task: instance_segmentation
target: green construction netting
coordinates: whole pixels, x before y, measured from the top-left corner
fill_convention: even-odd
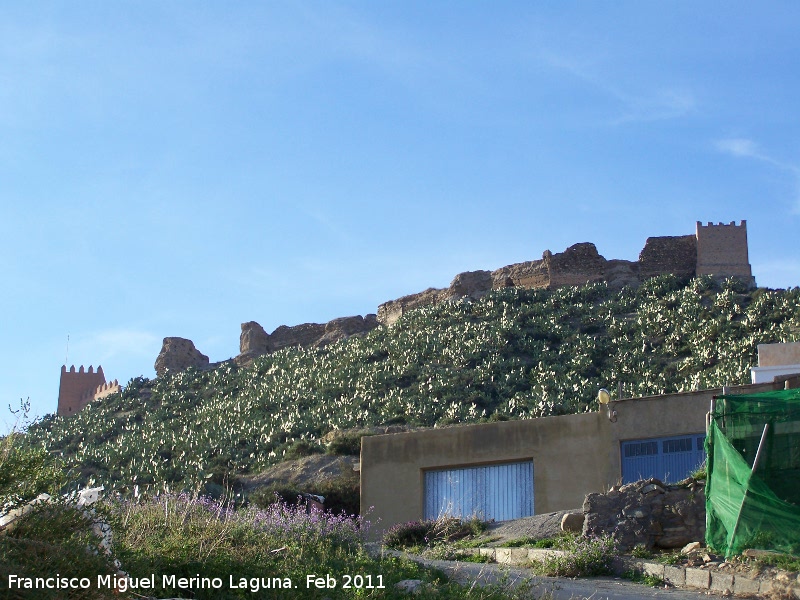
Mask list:
[[[725,395],[717,397],[706,440],[707,466],[708,474],[706,492],[707,525],[706,540],[709,547],[728,556],[740,553],[748,547],[800,555],[800,389],[748,395]]]

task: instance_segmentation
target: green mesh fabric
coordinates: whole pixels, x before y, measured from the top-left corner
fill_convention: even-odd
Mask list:
[[[706,539],[708,546],[729,557],[747,548],[774,550],[794,554],[800,553],[800,390],[788,390],[752,395],[724,395],[717,398],[706,441],[708,479],[706,491],[707,525]],[[756,469],[752,469],[766,424],[767,431]]]

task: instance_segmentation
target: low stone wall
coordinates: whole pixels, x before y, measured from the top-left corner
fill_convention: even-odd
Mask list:
[[[644,480],[619,487],[615,486],[606,494],[595,493],[587,495],[583,506],[585,517],[583,531],[583,536],[598,536],[612,532],[623,550],[629,550],[638,545],[643,545],[649,549],[658,548],[680,548],[691,542],[705,540],[705,482],[690,478],[678,484],[667,485],[656,479]]]

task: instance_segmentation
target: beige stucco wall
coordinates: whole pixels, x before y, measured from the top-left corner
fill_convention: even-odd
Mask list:
[[[424,471],[428,469],[495,463],[532,458],[534,465],[534,504],[536,514],[581,507],[586,493],[605,491],[621,479],[620,441],[704,432],[706,415],[713,395],[721,393],[721,388],[696,392],[622,400],[611,404],[617,412],[616,423],[609,420],[605,411],[592,413],[462,426],[366,437],[362,438],[361,459],[361,511],[373,522],[381,520],[373,532],[376,536],[395,524],[423,518],[424,502]],[[774,389],[773,383],[733,387],[730,393],[752,393]]]
[[[800,364],[800,342],[791,342],[789,343],[758,344],[758,363],[759,367],[794,365]]]

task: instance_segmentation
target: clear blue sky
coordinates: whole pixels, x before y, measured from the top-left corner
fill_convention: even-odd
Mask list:
[[[268,332],[277,327],[374,312],[379,303],[432,286],[445,287],[456,273],[540,258],[543,250],[561,251],[576,242],[593,241],[606,258],[636,259],[648,236],[692,234],[697,221],[748,221],[750,260],[759,285],[778,288],[800,285],[800,2],[387,2],[158,1],[14,2],[0,6],[0,276],[2,284],[0,427],[11,419],[5,407],[29,396],[37,415],[55,412],[61,364],[68,364],[102,366],[108,378],[154,377],[153,364],[165,336],[188,337],[214,362],[237,355],[240,323],[256,319]]]

